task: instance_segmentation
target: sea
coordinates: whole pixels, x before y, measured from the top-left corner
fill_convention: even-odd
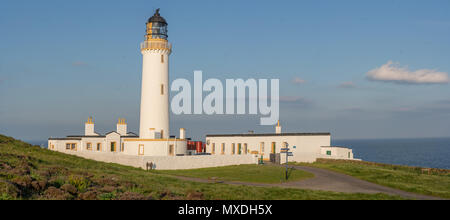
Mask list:
[[[425,167],[432,168],[450,169],[450,138],[419,138],[415,139],[370,139],[348,140],[332,140],[332,146],[343,146],[353,149],[354,157],[366,161],[390,164]],[[46,148],[47,146],[47,140],[43,141],[29,141],[30,144],[39,145]]]
[[[351,140],[332,140],[332,146],[344,146],[353,149],[354,157],[366,161],[376,162],[390,164],[425,167],[432,168],[450,169],[450,138],[420,138],[415,139],[397,139]]]

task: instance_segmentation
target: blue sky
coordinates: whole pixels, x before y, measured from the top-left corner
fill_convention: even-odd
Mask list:
[[[412,77],[422,69],[430,78],[433,74],[448,75],[450,69],[450,1],[438,1],[276,1],[147,1],[13,1],[5,0],[0,9],[0,133],[27,140],[44,140],[49,137],[82,134],[84,122],[89,116],[95,116],[97,132],[103,133],[113,130],[118,117],[127,118],[130,131],[138,132],[141,65],[142,60],[138,45],[144,39],[145,23],[157,7],[161,9],[161,14],[169,23],[169,39],[174,48],[170,60],[170,80],[185,78],[193,80],[193,70],[202,70],[205,78],[280,78],[281,95],[280,118],[285,132],[331,132],[336,139],[419,137],[450,137],[450,87],[448,81],[430,83],[416,78],[411,81],[386,79],[386,75]],[[187,128],[190,136],[198,139],[207,133],[238,133],[254,130],[258,132],[273,132],[272,126],[259,126],[259,116],[202,116],[182,115],[171,117],[171,133],[176,133],[181,126]],[[397,65],[386,72],[381,69],[390,61]],[[376,70],[373,78],[367,77],[370,70]]]

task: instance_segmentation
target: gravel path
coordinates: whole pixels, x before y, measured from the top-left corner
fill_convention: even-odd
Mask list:
[[[440,200],[441,198],[417,194],[404,191],[383,186],[362,180],[347,175],[324,169],[304,166],[289,166],[295,169],[301,170],[315,174],[314,178],[305,179],[305,180],[274,184],[256,183],[229,181],[217,181],[213,179],[211,180],[199,178],[179,176],[173,176],[179,179],[197,182],[210,183],[221,183],[235,185],[241,185],[265,187],[271,187],[294,188],[316,190],[350,193],[364,193],[369,194],[382,193],[391,195],[395,195],[410,199],[427,200]]]

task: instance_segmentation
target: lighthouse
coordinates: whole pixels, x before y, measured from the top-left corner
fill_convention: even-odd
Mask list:
[[[142,75],[141,100],[140,109],[140,126],[139,137],[142,139],[169,138],[169,96],[168,92],[169,82],[169,56],[171,52],[171,45],[168,41],[167,28],[167,22],[159,13],[159,9],[157,9],[154,15],[147,20],[146,29],[145,41],[140,44],[140,49],[143,56]]]

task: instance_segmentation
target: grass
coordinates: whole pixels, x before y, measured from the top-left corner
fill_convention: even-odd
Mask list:
[[[152,173],[136,168],[116,164],[100,162],[52,151],[4,136],[0,134],[0,200],[13,200],[17,199],[34,200],[50,199],[73,200],[93,199],[102,200],[133,199],[153,199],[162,200],[185,199],[209,199],[214,200],[218,199],[251,200],[305,199],[324,200],[357,200],[402,199],[401,197],[378,194],[354,194],[270,187],[256,187],[231,185],[216,183],[200,183],[181,180],[156,173]]]
[[[357,178],[378,184],[410,192],[450,199],[450,170],[438,169],[430,169],[430,174],[422,171],[422,168],[418,167],[412,167],[359,161],[331,160],[323,159],[311,164],[300,164],[302,165],[328,169],[334,171],[340,172]]]
[[[162,173],[172,175],[192,177],[207,179],[213,178],[217,178],[217,180],[243,182],[266,183],[277,183],[286,182],[285,177],[285,168],[281,167],[272,166],[252,165],[238,165],[234,166],[217,167],[197,169],[186,170],[182,170],[152,171],[158,173]],[[300,180],[314,177],[314,175],[305,171],[289,169],[288,172],[288,181],[298,181]]]

